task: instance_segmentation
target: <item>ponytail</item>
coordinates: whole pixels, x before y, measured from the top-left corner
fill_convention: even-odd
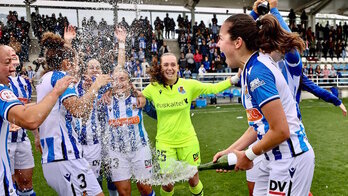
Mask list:
[[[291,51],[292,49],[296,49],[301,52],[305,49],[305,45],[303,41],[297,33],[292,33],[285,30],[281,27],[277,19],[273,15],[267,14],[260,19],[257,23],[257,25],[260,29],[258,33],[258,40],[260,49],[266,53],[269,53],[273,51],[278,51],[284,54]]]
[[[251,51],[256,51],[260,49],[265,53],[269,53],[273,51],[278,51],[284,54],[290,51],[295,48],[301,52],[304,50],[305,46],[303,41],[297,33],[291,33],[284,30],[280,25],[276,18],[272,15],[268,14],[264,16],[257,22],[250,16],[246,14],[237,14],[229,17],[225,22],[230,25],[228,31],[231,40],[236,40],[239,36],[243,40],[245,44],[247,49]]]

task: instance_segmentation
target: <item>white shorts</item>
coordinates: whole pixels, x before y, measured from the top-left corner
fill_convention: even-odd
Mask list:
[[[273,195],[277,196],[282,195],[298,195],[305,196],[309,194],[310,189],[314,172],[315,158],[314,153],[312,148],[310,150],[300,155],[293,158],[279,160],[273,161],[268,161],[265,159],[261,160],[259,175],[255,183],[254,191],[253,192],[255,196],[268,195]]]
[[[110,171],[111,177],[112,182],[122,181],[126,180],[131,179],[132,175],[136,180],[141,180],[150,179],[152,175],[152,157],[150,148],[147,146],[145,147],[141,147],[137,152],[122,153],[110,150],[109,149],[107,164],[109,164]]]
[[[59,195],[63,196],[84,195],[85,193],[88,195],[96,195],[101,193],[102,191],[99,184],[88,163],[84,158],[79,159],[69,160],[48,163],[42,164],[44,176],[49,186],[51,186]]]
[[[89,164],[94,174],[97,178],[100,176],[101,160],[101,145],[99,144],[95,144],[91,145],[82,145],[82,148],[83,158],[85,158]]]
[[[252,169],[246,170],[246,178],[248,182],[255,182],[257,179],[259,174],[259,170],[260,164],[264,157],[264,155],[261,155],[259,156],[253,160],[253,167],[251,168]]]
[[[26,140],[22,142],[18,142],[12,143],[8,142],[8,154],[10,158],[10,161],[11,173],[13,176],[15,169],[29,169],[34,168],[34,160],[32,152],[32,148],[29,139]]]

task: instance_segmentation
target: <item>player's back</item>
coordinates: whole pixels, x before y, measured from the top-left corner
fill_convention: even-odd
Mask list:
[[[43,163],[61,160],[74,159],[81,158],[81,149],[80,145],[77,141],[77,135],[73,128],[73,118],[71,114],[67,111],[63,104],[63,100],[68,97],[72,96],[76,96],[75,87],[69,87],[59,98],[48,116],[39,128],[40,132],[40,140],[43,151],[42,161]],[[45,74],[41,79],[37,87],[37,102],[39,102],[52,90],[56,83],[59,79],[65,76],[65,72],[52,71]]]

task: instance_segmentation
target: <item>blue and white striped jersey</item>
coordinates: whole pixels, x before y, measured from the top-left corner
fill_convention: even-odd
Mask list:
[[[14,77],[10,76],[9,78],[10,82],[10,88],[20,101],[21,101],[25,104],[29,102],[31,98],[32,91],[30,82],[22,77],[18,76]],[[27,134],[25,129],[21,128],[17,130],[19,131],[10,132],[8,139],[8,142],[14,143],[17,142],[22,142],[28,139]]]
[[[63,160],[78,159],[82,157],[81,146],[78,142],[78,136],[74,129],[73,124],[73,117],[66,109],[62,103],[66,98],[73,96],[77,96],[74,86],[69,86],[65,92],[60,96],[52,110],[46,119],[42,124],[39,129],[40,135],[40,140],[43,152],[42,157],[42,163],[46,163]],[[65,73],[60,71],[52,71],[45,74],[41,79],[37,87],[37,102],[39,102],[50,92],[51,92],[57,81],[58,80],[65,76]]]
[[[0,124],[0,154],[1,158],[0,175],[0,185],[4,185],[0,188],[0,195],[6,195],[6,193],[12,192],[14,191],[11,173],[10,164],[10,160],[8,154],[7,143],[7,139],[9,131],[9,122],[7,121],[8,115],[8,113],[11,107],[22,104],[17,98],[15,94],[6,86],[2,84],[0,84],[0,117],[1,115]]]
[[[277,68],[276,64],[270,56],[266,54],[255,52],[250,58],[246,64],[242,73],[241,81],[242,87],[242,103],[246,110],[248,119],[249,126],[251,126],[257,131],[259,141],[266,134],[269,129],[269,125],[262,112],[261,109],[267,103],[276,99],[280,99],[288,122],[290,133],[290,138],[273,149],[265,153],[266,159],[271,160],[276,160],[285,158],[294,157],[304,152],[308,151],[311,147],[306,136],[305,131],[300,119],[298,117],[296,103],[286,81],[281,72]]]
[[[142,110],[136,107],[136,97],[130,96],[124,99],[118,99],[113,97],[110,104],[102,108],[103,112],[107,114],[103,124],[107,125],[108,135],[106,136],[108,139],[108,143],[112,146],[115,151],[123,153],[132,152],[136,151],[142,147],[148,145],[148,137],[143,122],[143,117]]]
[[[75,122],[76,120],[75,128],[78,132],[78,137],[80,144],[85,145],[87,145],[98,144],[99,142],[101,130],[101,125],[99,121],[98,116],[97,100],[96,98],[93,102],[93,107],[89,116],[88,120],[85,121],[80,118],[78,120],[76,117]],[[76,87],[78,96],[81,97],[86,93],[83,88],[83,80],[81,80],[77,85]]]

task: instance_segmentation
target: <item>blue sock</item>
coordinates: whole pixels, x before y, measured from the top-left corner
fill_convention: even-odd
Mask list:
[[[18,189],[16,190],[18,191],[16,191],[18,195],[19,196],[36,196],[36,194],[34,190],[32,189],[27,190],[23,191],[22,191]]]
[[[156,196],[156,195],[153,189],[152,192],[147,196]]]

